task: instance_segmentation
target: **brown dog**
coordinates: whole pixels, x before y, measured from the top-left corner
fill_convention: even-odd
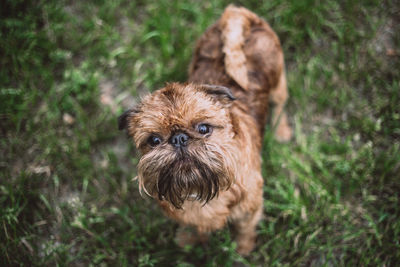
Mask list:
[[[140,189],[156,199],[166,214],[177,221],[181,226],[177,234],[177,241],[180,246],[206,240],[210,232],[223,228],[229,220],[237,230],[237,251],[245,256],[253,249],[256,235],[255,228],[262,215],[263,199],[263,179],[261,175],[261,162],[260,153],[265,124],[267,120],[268,102],[276,104],[271,123],[276,124],[276,136],[278,140],[287,141],[292,137],[283,108],[288,95],[286,85],[283,55],[279,40],[267,23],[246,9],[228,6],[220,19],[204,33],[197,44],[189,72],[189,83],[182,84],[172,83],[144,98],[138,106],[122,114],[119,119],[119,129],[126,128],[142,155],[138,165],[138,177]],[[193,228],[197,231],[191,232],[187,229]]]

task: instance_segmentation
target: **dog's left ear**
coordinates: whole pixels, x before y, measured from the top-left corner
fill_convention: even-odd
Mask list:
[[[205,85],[201,85],[204,90],[207,94],[213,95],[215,97],[219,100],[225,103],[229,103],[237,99],[235,97],[229,88],[222,86],[217,85],[213,85],[203,84]]]
[[[126,111],[118,117],[118,129],[121,130],[126,129],[128,125],[128,119],[135,114],[136,114],[140,111],[136,108],[133,108]]]

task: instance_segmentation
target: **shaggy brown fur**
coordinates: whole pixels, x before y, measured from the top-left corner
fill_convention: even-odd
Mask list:
[[[166,214],[181,224],[181,228],[177,233],[177,241],[182,247],[186,244],[206,240],[209,233],[225,226],[228,220],[233,223],[237,231],[238,252],[244,255],[248,254],[253,248],[256,235],[255,228],[262,214],[262,185],[260,149],[270,101],[276,105],[272,120],[276,127],[276,136],[279,140],[286,141],[290,139],[292,133],[283,110],[287,95],[283,56],[278,38],[268,24],[253,13],[243,8],[228,6],[220,19],[204,33],[197,44],[189,72],[189,83],[184,84],[172,83],[144,98],[136,108],[129,110],[119,117],[119,129],[127,128],[130,135],[142,153],[138,166],[138,177],[140,189],[157,199]],[[196,231],[188,231],[188,227],[193,227]]]

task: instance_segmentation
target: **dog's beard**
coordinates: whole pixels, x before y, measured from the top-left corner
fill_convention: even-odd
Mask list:
[[[228,189],[231,184],[233,177],[233,172],[230,170],[220,150],[208,145],[207,149],[203,149],[195,151],[181,150],[173,151],[169,149],[157,149],[143,156],[140,161],[138,166],[139,174],[139,182],[140,188],[150,195],[169,202],[176,208],[181,208],[185,200],[194,200],[199,201],[205,204],[217,196],[220,191]]]

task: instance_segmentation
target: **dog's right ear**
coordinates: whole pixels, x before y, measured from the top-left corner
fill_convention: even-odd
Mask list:
[[[128,124],[128,119],[135,114],[139,113],[139,110],[137,108],[133,108],[126,111],[118,117],[118,128],[119,130],[123,130],[127,128]]]
[[[232,101],[236,100],[236,97],[233,95],[231,90],[225,86],[215,85],[202,84],[201,86],[204,91],[208,94],[213,96],[218,100],[224,103],[229,105]]]

